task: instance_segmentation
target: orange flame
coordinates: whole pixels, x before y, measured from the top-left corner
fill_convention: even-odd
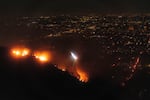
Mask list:
[[[25,48],[14,48],[14,50],[13,48],[11,52],[13,56],[18,57],[22,57],[30,55],[29,54],[29,49]]]
[[[37,59],[41,62],[49,62],[51,60],[50,53],[48,52],[42,52],[38,51],[34,53],[35,58]]]
[[[55,66],[62,71],[67,71],[68,72],[75,77],[80,81],[85,83],[89,81],[89,77],[87,73],[79,68],[80,67],[76,67],[72,68],[74,67],[69,67],[62,65],[60,66]]]
[[[79,76],[78,79],[82,82],[88,82],[89,78],[88,79],[88,74],[82,70],[78,68],[77,69],[76,71]]]

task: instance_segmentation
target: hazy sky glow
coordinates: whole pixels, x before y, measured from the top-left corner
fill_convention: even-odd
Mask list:
[[[1,0],[0,3],[1,12],[6,13],[14,13],[31,14],[47,14],[61,12],[61,13],[66,12],[72,13],[75,12],[79,12],[79,13],[83,12],[87,13],[86,12],[122,12],[149,12],[150,10],[150,8],[148,4],[150,4],[150,1],[148,0],[11,0],[13,1],[7,0]]]

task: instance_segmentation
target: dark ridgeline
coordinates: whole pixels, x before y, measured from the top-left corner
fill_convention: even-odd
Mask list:
[[[34,58],[33,57],[29,57],[22,59],[12,59],[10,55],[9,54],[9,50],[10,49],[1,47],[0,50],[0,77],[1,81],[0,88],[0,100],[48,100],[55,99],[53,100],[59,99],[68,100],[77,99],[75,100],[84,99],[88,99],[90,98],[94,100],[104,100],[108,99],[115,100],[134,100],[132,99],[141,100],[149,100],[147,99],[150,95],[148,91],[149,91],[149,84],[148,80],[150,80],[147,76],[144,71],[139,71],[134,77],[134,79],[129,82],[128,83],[126,87],[121,87],[114,85],[113,84],[110,80],[97,78],[89,81],[88,83],[83,83],[77,80],[77,79],[66,72],[63,72],[57,69],[57,68],[50,64],[46,64],[42,65],[36,62]],[[147,82],[146,84],[144,83]]]
[[[8,49],[1,47],[0,50],[0,80],[1,78],[0,93],[1,91],[0,98],[2,100],[13,100],[11,99],[20,100],[35,100],[39,99],[43,100],[48,99],[87,99],[90,97],[94,98],[93,99],[97,97],[101,99],[102,98],[108,98],[110,97],[115,99],[115,94],[118,90],[113,89],[111,85],[107,81],[101,80],[94,80],[88,83],[83,83],[79,81],[74,77],[70,75],[66,72],[63,72],[57,69],[57,68],[50,64],[41,65],[35,62],[33,57],[29,57],[22,59],[13,59],[9,54],[9,49]]]

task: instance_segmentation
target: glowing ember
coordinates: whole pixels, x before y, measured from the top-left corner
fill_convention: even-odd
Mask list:
[[[66,70],[67,72],[66,66],[62,65],[58,65],[60,66],[55,66],[60,70],[65,72]]]
[[[67,70],[65,68],[61,69],[61,70],[65,72]]]

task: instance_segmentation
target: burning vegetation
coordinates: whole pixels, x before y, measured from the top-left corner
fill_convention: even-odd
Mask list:
[[[42,51],[38,50],[34,51],[31,52],[31,50],[27,48],[19,47],[21,48],[15,48],[11,49],[11,52],[12,56],[19,58],[21,58],[27,56],[32,56],[36,59],[37,59],[38,62],[43,63],[50,63],[48,62],[54,63],[53,60],[53,59],[57,59],[53,57],[50,51]],[[89,78],[88,74],[84,71],[82,70],[78,67],[77,67],[79,62],[76,61],[78,61],[78,57],[75,53],[71,52],[70,53],[71,58],[72,58],[70,62],[72,64],[65,63],[64,65],[63,63],[63,67],[58,61],[57,64],[59,64],[54,67],[56,67],[62,71],[66,71],[78,79],[79,81],[84,82],[88,82]]]
[[[45,51],[37,50],[31,50],[27,48],[22,47],[16,48],[11,49],[11,54],[14,58],[21,59],[27,56],[31,56],[37,60],[34,61],[36,61],[43,64],[53,64],[54,66],[62,71],[68,72],[69,73],[80,81],[84,83],[88,82],[90,77],[91,78],[92,78],[96,76],[100,76],[104,74],[108,74],[109,72],[109,68],[111,71],[111,68],[107,67],[108,64],[106,63],[112,63],[112,70],[114,69],[119,70],[119,68],[123,69],[124,75],[120,75],[123,76],[125,76],[125,78],[123,78],[117,75],[115,71],[112,76],[112,80],[116,80],[117,82],[121,80],[121,82],[125,82],[131,79],[134,73],[135,72],[140,61],[140,57],[137,57],[133,60],[135,61],[130,61],[130,65],[127,61],[127,63],[122,63],[123,60],[124,59],[119,57],[116,61],[112,61],[112,59],[107,59],[107,61],[103,60],[104,58],[102,54],[97,55],[97,58],[94,57],[96,57],[94,53],[94,51],[92,54],[86,53],[84,54],[84,52],[80,53],[80,56],[75,52],[70,51],[70,52],[64,53],[50,50]],[[93,67],[90,66],[94,66],[94,70]],[[99,63],[97,62],[102,61]],[[105,57],[107,56],[105,55],[104,55]],[[103,66],[98,66],[101,65]],[[84,55],[84,57],[82,56]],[[116,63],[113,63],[114,62]],[[85,66],[87,67],[84,67]],[[118,71],[117,72],[118,74]],[[118,77],[120,78],[117,78]]]
[[[33,56],[41,62],[50,62],[51,60],[51,56],[50,52],[42,51],[37,51],[35,52],[34,52]]]
[[[12,56],[17,57],[24,57],[29,55],[30,51],[29,49],[25,48],[13,48],[11,51]]]
[[[89,81],[89,76],[85,71],[78,67],[71,67],[73,66],[70,67],[60,66],[56,67],[62,71],[67,71],[68,72],[75,77],[80,81],[85,83]]]
[[[78,68],[77,69],[76,71],[79,77],[77,78],[82,82],[88,82],[89,78],[88,74],[82,70]]]

